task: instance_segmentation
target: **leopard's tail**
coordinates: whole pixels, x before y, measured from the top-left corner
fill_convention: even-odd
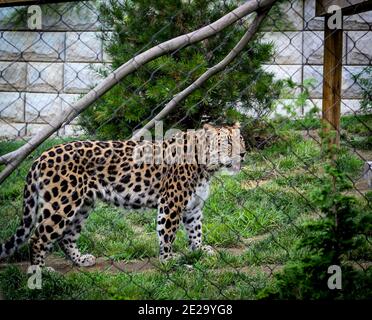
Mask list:
[[[21,225],[17,229],[14,235],[9,238],[6,242],[0,245],[0,260],[7,257],[12,255],[19,247],[27,241],[30,236],[31,232],[34,227],[36,222],[38,197],[35,185],[28,182],[32,179],[30,172],[27,178],[28,183],[26,185],[24,189],[24,199],[23,204],[24,212]]]

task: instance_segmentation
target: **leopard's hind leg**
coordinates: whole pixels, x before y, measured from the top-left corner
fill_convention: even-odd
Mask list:
[[[68,225],[62,237],[59,242],[60,246],[67,256],[71,259],[73,263],[79,266],[92,266],[96,263],[96,258],[90,254],[82,254],[79,249],[77,245],[77,241],[80,236],[82,228],[87,217],[88,217],[89,213],[93,206],[92,202],[90,200],[86,200],[81,208],[76,212],[74,217],[72,221]]]
[[[45,259],[48,252],[53,248],[53,244],[59,239],[61,238],[66,227],[67,220],[61,213],[57,212],[51,214],[51,211],[47,208],[43,208],[43,214],[45,218],[38,224],[32,236],[29,241],[30,247],[30,252],[31,264],[41,267],[45,267]]]
[[[66,188],[60,193],[55,195],[48,190],[44,190],[41,195],[39,200],[41,208],[40,212],[39,221],[34,233],[30,240],[30,248],[31,264],[36,265],[41,267],[45,266],[45,259],[47,254],[53,247],[54,243],[59,242],[67,254],[75,262],[80,265],[92,264],[92,257],[88,256],[82,256],[76,246],[76,241],[80,233],[82,224],[89,212],[88,208],[91,208],[93,204],[93,194],[89,192],[83,195],[84,190],[78,188],[70,189]],[[74,251],[74,256],[71,255]],[[64,239],[67,241],[62,241]]]

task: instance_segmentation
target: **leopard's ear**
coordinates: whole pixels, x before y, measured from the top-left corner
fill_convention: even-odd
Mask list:
[[[203,125],[203,129],[208,130],[214,129],[214,127],[208,123],[206,123]]]
[[[240,122],[235,122],[235,124],[231,127],[235,129],[240,129],[241,125],[240,126]]]

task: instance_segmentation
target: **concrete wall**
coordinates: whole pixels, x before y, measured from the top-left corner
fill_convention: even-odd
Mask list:
[[[58,5],[58,13],[42,5],[43,17],[43,27],[41,31],[33,32],[28,29],[25,21],[15,25],[13,13],[21,8],[0,8],[0,136],[9,138],[29,136],[48,125],[48,121],[54,117],[100,80],[95,69],[109,62],[109,58],[103,49],[100,30],[101,25],[97,11],[92,3],[86,1]],[[297,111],[301,115],[314,104],[321,108],[322,86],[323,18],[315,18],[315,0],[293,0],[281,7],[285,15],[276,26],[266,28],[263,41],[275,42],[276,52],[273,61],[264,66],[265,70],[273,72],[278,79],[290,78],[297,83],[302,83],[305,79],[316,78],[316,86],[311,91],[311,99],[304,108]],[[360,90],[352,76],[361,72],[367,65],[371,65],[372,51],[372,12],[344,17],[344,52],[342,113],[349,113],[359,109]],[[76,125],[69,125],[58,131],[59,135],[70,135],[78,133]],[[289,102],[285,100],[278,106],[277,113],[286,114],[284,106]]]
[[[14,22],[15,13],[21,11],[23,7],[11,8],[0,8],[0,137],[20,137],[33,135],[45,125],[60,112],[64,110],[82,94],[86,92],[99,81],[99,77],[96,70],[109,62],[109,58],[103,51],[103,44],[100,31],[101,27],[97,10],[91,2],[81,2],[52,5],[58,9],[58,14],[54,12],[47,6],[41,6],[43,14],[42,24],[42,30],[35,32],[28,29],[26,21],[19,23]],[[72,135],[77,133],[77,126],[72,124],[66,126],[59,130],[58,135]]]
[[[292,0],[288,3],[282,5],[282,10],[285,14],[285,22],[279,25],[280,30],[271,29],[267,28],[263,41],[274,42],[276,49],[276,53],[272,62],[264,68],[275,73],[278,79],[290,78],[297,83],[302,83],[307,79],[315,79],[315,86],[311,90],[311,97],[302,110],[297,111],[301,115],[315,105],[321,109],[323,65],[323,50],[324,36],[323,31],[324,19],[315,17],[315,0],[300,1]],[[345,114],[356,112],[360,108],[361,88],[355,81],[354,76],[363,73],[365,67],[372,64],[372,11],[356,15],[345,16],[343,24],[344,32],[342,95],[341,112]],[[279,103],[277,113],[282,114],[287,113]],[[282,101],[284,105],[291,101]]]

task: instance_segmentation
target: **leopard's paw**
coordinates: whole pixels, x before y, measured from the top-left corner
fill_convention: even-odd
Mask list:
[[[96,259],[93,255],[89,254],[84,254],[86,255],[82,255],[79,260],[81,260],[76,264],[79,266],[85,267],[94,266],[96,263]]]
[[[207,245],[205,245],[201,246],[202,253],[203,252],[204,252],[208,255],[214,255],[216,254],[216,250],[211,246]]]
[[[160,256],[160,261],[163,262],[167,262],[173,260],[178,260],[176,259],[180,258],[180,254],[179,253],[175,253],[171,252],[171,253],[164,254]]]

